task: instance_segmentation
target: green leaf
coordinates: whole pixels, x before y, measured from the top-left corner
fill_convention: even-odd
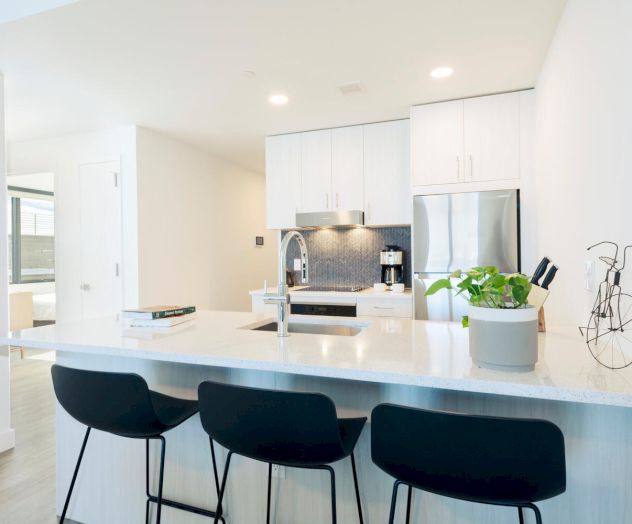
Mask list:
[[[497,267],[493,266],[486,266],[483,271],[491,276],[494,276],[499,274],[499,270]]]
[[[444,279],[440,279],[436,281],[429,287],[425,293],[426,297],[434,294],[438,291],[442,289],[452,289],[452,285],[448,277]]]
[[[465,316],[463,316],[461,321],[463,329],[464,328],[468,328],[469,326],[469,318],[466,314]]]
[[[454,271],[449,275],[449,278],[460,278],[463,272],[461,272],[463,271],[459,269]]]

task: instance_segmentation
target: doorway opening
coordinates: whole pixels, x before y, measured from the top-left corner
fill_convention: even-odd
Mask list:
[[[10,330],[15,330],[41,326],[54,323],[56,318],[55,268],[55,220],[54,175],[50,172],[7,176],[8,192],[7,210],[8,214],[8,252],[9,310]]]

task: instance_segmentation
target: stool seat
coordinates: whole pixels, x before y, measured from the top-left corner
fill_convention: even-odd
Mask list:
[[[538,524],[542,522],[539,510],[534,503],[559,495],[566,490],[566,478],[564,436],[555,424],[545,420],[485,416],[427,410],[382,403],[372,410],[372,459],[376,465],[396,479],[393,489],[389,523],[394,521],[397,492],[400,483],[408,486],[406,522],[410,520],[411,494],[413,488],[448,497],[467,501],[518,508],[520,523],[524,522],[523,509],[528,508],[534,512]]]
[[[335,473],[330,464],[350,456],[360,524],[363,522],[362,511],[354,456],[353,452],[366,421],[366,417],[338,418],[334,403],[330,398],[320,393],[272,390],[206,381],[199,385],[198,392],[201,423],[208,436],[229,450],[226,461],[216,514],[216,522],[222,513],[222,504],[231,457],[235,454],[268,463],[268,486],[266,523],[270,523],[272,464],[290,467],[325,470],[329,472],[331,484],[332,524],[336,523]]]
[[[338,423],[340,430],[341,441],[345,454],[343,458],[351,454],[354,449],[366,422],[366,417],[361,417],[357,418],[342,418],[338,419]]]
[[[150,399],[158,420],[164,425],[165,430],[173,428],[177,426],[198,412],[198,402],[195,400],[190,400],[173,397],[154,391],[150,391]]]
[[[59,523],[64,522],[85,449],[92,429],[98,430],[122,437],[145,440],[146,523],[150,520],[150,504],[157,503],[156,524],[160,524],[163,505],[204,516],[215,518],[215,512],[163,497],[164,470],[166,441],[162,434],[184,422],[198,412],[198,404],[196,400],[181,399],[150,390],[145,380],[139,374],[95,371],[70,368],[54,364],[51,371],[55,393],[60,404],[70,416],[87,427]],[[150,440],[158,440],[161,446],[158,487],[158,495],[152,495],[150,491]],[[212,440],[210,440],[217,493],[219,492],[217,472]]]

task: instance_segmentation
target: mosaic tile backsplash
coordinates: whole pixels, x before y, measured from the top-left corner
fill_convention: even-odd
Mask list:
[[[381,268],[379,260],[379,253],[387,245],[396,245],[402,248],[404,260],[404,279],[406,287],[411,287],[411,227],[359,228],[352,227],[348,228],[330,228],[300,231],[306,240],[309,259],[309,285],[339,286],[360,285],[369,287],[381,280]],[[293,268],[293,258],[301,258],[297,243],[292,241],[288,248],[287,268]],[[294,272],[296,285],[300,283],[300,272]]]

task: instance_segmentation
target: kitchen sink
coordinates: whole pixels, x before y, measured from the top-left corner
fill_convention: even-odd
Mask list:
[[[288,327],[289,333],[317,334],[324,335],[353,336],[358,334],[362,331],[362,327],[340,324],[301,323],[299,322],[289,322]],[[277,322],[273,321],[253,327],[246,326],[245,329],[260,331],[264,331],[277,332]]]

